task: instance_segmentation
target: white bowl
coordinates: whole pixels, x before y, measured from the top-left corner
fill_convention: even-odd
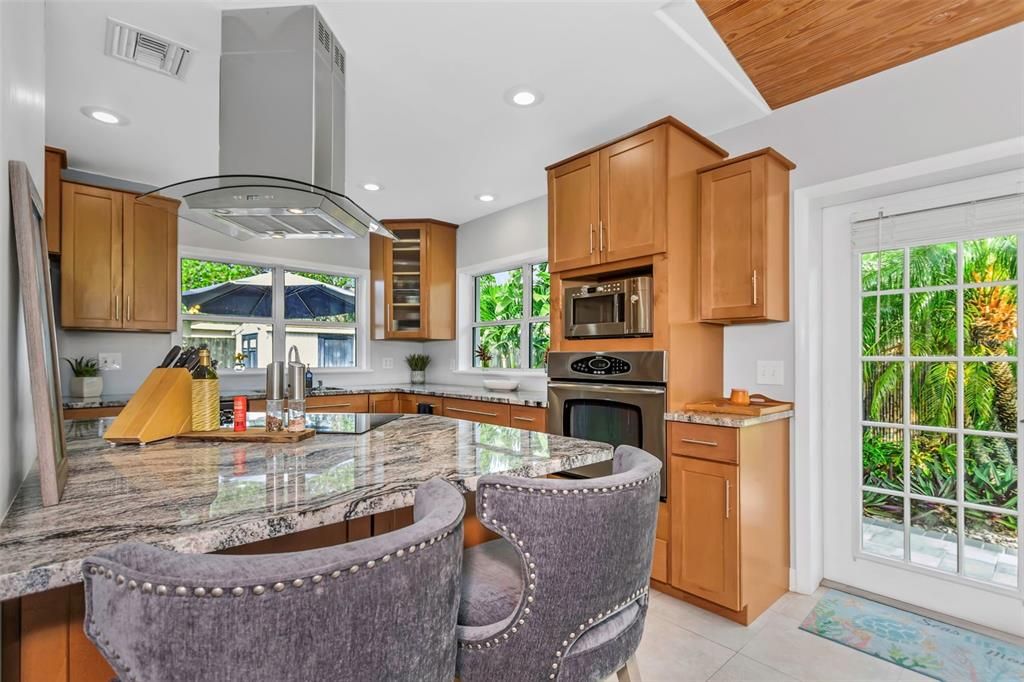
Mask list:
[[[519,385],[519,382],[511,379],[483,379],[483,385],[486,389],[494,391],[513,391],[517,389]]]

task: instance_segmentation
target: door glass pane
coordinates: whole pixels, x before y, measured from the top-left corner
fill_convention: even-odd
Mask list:
[[[241,369],[266,367],[273,359],[273,325],[231,321],[183,320],[182,325],[182,347],[206,345],[210,349],[211,359],[221,372],[237,367]]]
[[[517,268],[510,270],[476,276],[477,314],[477,321],[482,322],[520,319],[523,315],[523,291],[522,268]]]
[[[945,572],[956,573],[958,569],[957,513],[955,506],[934,503],[917,500],[910,500],[911,521],[910,562]]]
[[[474,367],[509,368],[519,368],[520,342],[521,327],[517,324],[474,328],[473,349]]]
[[[955,356],[957,352],[957,295],[955,290],[941,290],[910,294],[910,344],[912,356]]]
[[[915,362],[910,364],[911,400],[911,423],[917,425],[948,427],[956,427],[957,371],[957,364],[950,362]]]
[[[541,317],[550,315],[550,275],[548,269],[548,263],[541,263],[532,265],[532,296],[531,311],[530,315],[533,317]]]
[[[864,296],[862,303],[862,355],[867,356],[899,355],[903,353],[904,312],[903,295]]]
[[[974,436],[966,436],[964,458],[965,471],[964,484],[964,498],[967,503],[1003,508],[1011,510],[1016,509],[1018,493],[1018,460],[1017,443],[1015,439]]]
[[[421,299],[422,281],[421,263],[422,255],[422,239],[421,230],[414,228],[395,229],[394,233],[398,239],[391,244],[392,290],[391,311],[392,331],[418,332],[422,327]]]
[[[909,270],[911,287],[924,287],[952,285],[957,283],[957,242],[914,247],[910,248],[910,257]]]
[[[1017,340],[1017,286],[999,286],[993,287],[966,289],[964,293],[964,355],[969,356],[1011,356],[1016,354]]]
[[[893,559],[904,559],[904,503],[901,497],[867,491],[863,491],[862,546],[865,552]]]
[[[861,257],[861,279],[863,291],[890,290],[902,288],[903,284],[904,262],[904,251],[899,249],[876,252],[864,253]]]
[[[573,399],[565,402],[565,435],[573,437],[603,442],[616,446],[624,444],[644,448],[642,436],[643,432],[642,412],[639,406],[605,400]]]
[[[329,322],[356,322],[356,278],[340,275],[331,275],[311,272],[285,271],[285,318],[290,319]]]
[[[1009,515],[992,513],[968,508],[965,509],[964,574],[969,577],[1010,587],[1017,587],[1018,563],[1018,517]]]
[[[863,483],[867,486],[903,491],[904,445],[903,428],[894,428],[863,427],[862,452]]]
[[[900,362],[884,362],[864,361],[862,365],[862,383],[863,387],[862,404],[862,412],[864,419],[871,421],[898,424],[903,422],[904,364]]]
[[[1017,248],[1018,238],[1014,234],[964,242],[964,282],[974,282],[1014,281],[1017,279]]]
[[[969,429],[1003,432],[1017,432],[1017,362],[970,362],[964,363],[964,426]]]
[[[957,489],[957,442],[954,434],[916,431],[911,431],[911,451],[910,455],[911,477],[911,492],[925,496],[955,500]]]

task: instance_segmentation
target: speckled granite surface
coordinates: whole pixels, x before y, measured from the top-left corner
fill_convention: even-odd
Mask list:
[[[547,394],[543,391],[491,391],[482,387],[428,383],[423,385],[401,384],[370,384],[339,387],[326,387],[321,391],[315,390],[308,395],[315,396],[345,395],[360,393],[402,393],[477,400],[517,405],[547,407]],[[65,409],[71,409],[95,407],[117,407],[125,405],[130,398],[130,394],[123,395],[107,395],[89,399],[65,397],[63,404]],[[222,384],[222,397],[227,398],[243,395],[251,399],[262,399],[266,394],[262,391],[232,390]]]
[[[194,443],[170,440],[145,446],[109,446],[100,438],[111,419],[68,421],[70,476],[60,505],[42,508],[36,471],[29,476],[0,527],[0,600],[81,581],[80,561],[100,547],[127,541],[143,541],[185,552],[208,552],[411,505],[417,485],[438,475],[466,490],[475,490],[479,476],[499,471],[531,478],[612,458],[612,448],[605,444],[435,416],[408,415],[361,435],[318,435],[309,440],[287,445]]]
[[[665,420],[671,421],[738,428],[747,427],[779,420],[792,418],[795,413],[791,410],[770,414],[758,417],[754,416],[734,415],[723,413],[718,413],[691,411],[670,412],[665,414]]]

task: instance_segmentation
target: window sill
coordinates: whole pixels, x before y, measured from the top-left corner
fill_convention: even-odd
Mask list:
[[[368,368],[321,368],[311,367],[310,369],[314,374],[314,376],[321,374],[373,374],[375,370]],[[266,376],[266,368],[259,369],[249,369],[240,372],[232,370],[232,371],[219,373],[218,378],[222,379],[233,376],[242,377]]]
[[[477,368],[463,368],[452,370],[452,373],[459,374],[483,376],[487,375],[502,376],[531,377],[536,378],[547,378],[547,371],[543,369],[527,369]]]

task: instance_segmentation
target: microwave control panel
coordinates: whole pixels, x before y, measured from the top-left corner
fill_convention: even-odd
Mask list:
[[[573,291],[571,297],[583,297],[593,295],[620,293],[624,290],[622,281],[616,281],[600,284],[580,287]]]
[[[631,372],[631,367],[630,363],[620,358],[612,356],[595,355],[586,357],[576,360],[571,363],[571,370],[576,373],[598,376],[604,376],[624,374]]]

